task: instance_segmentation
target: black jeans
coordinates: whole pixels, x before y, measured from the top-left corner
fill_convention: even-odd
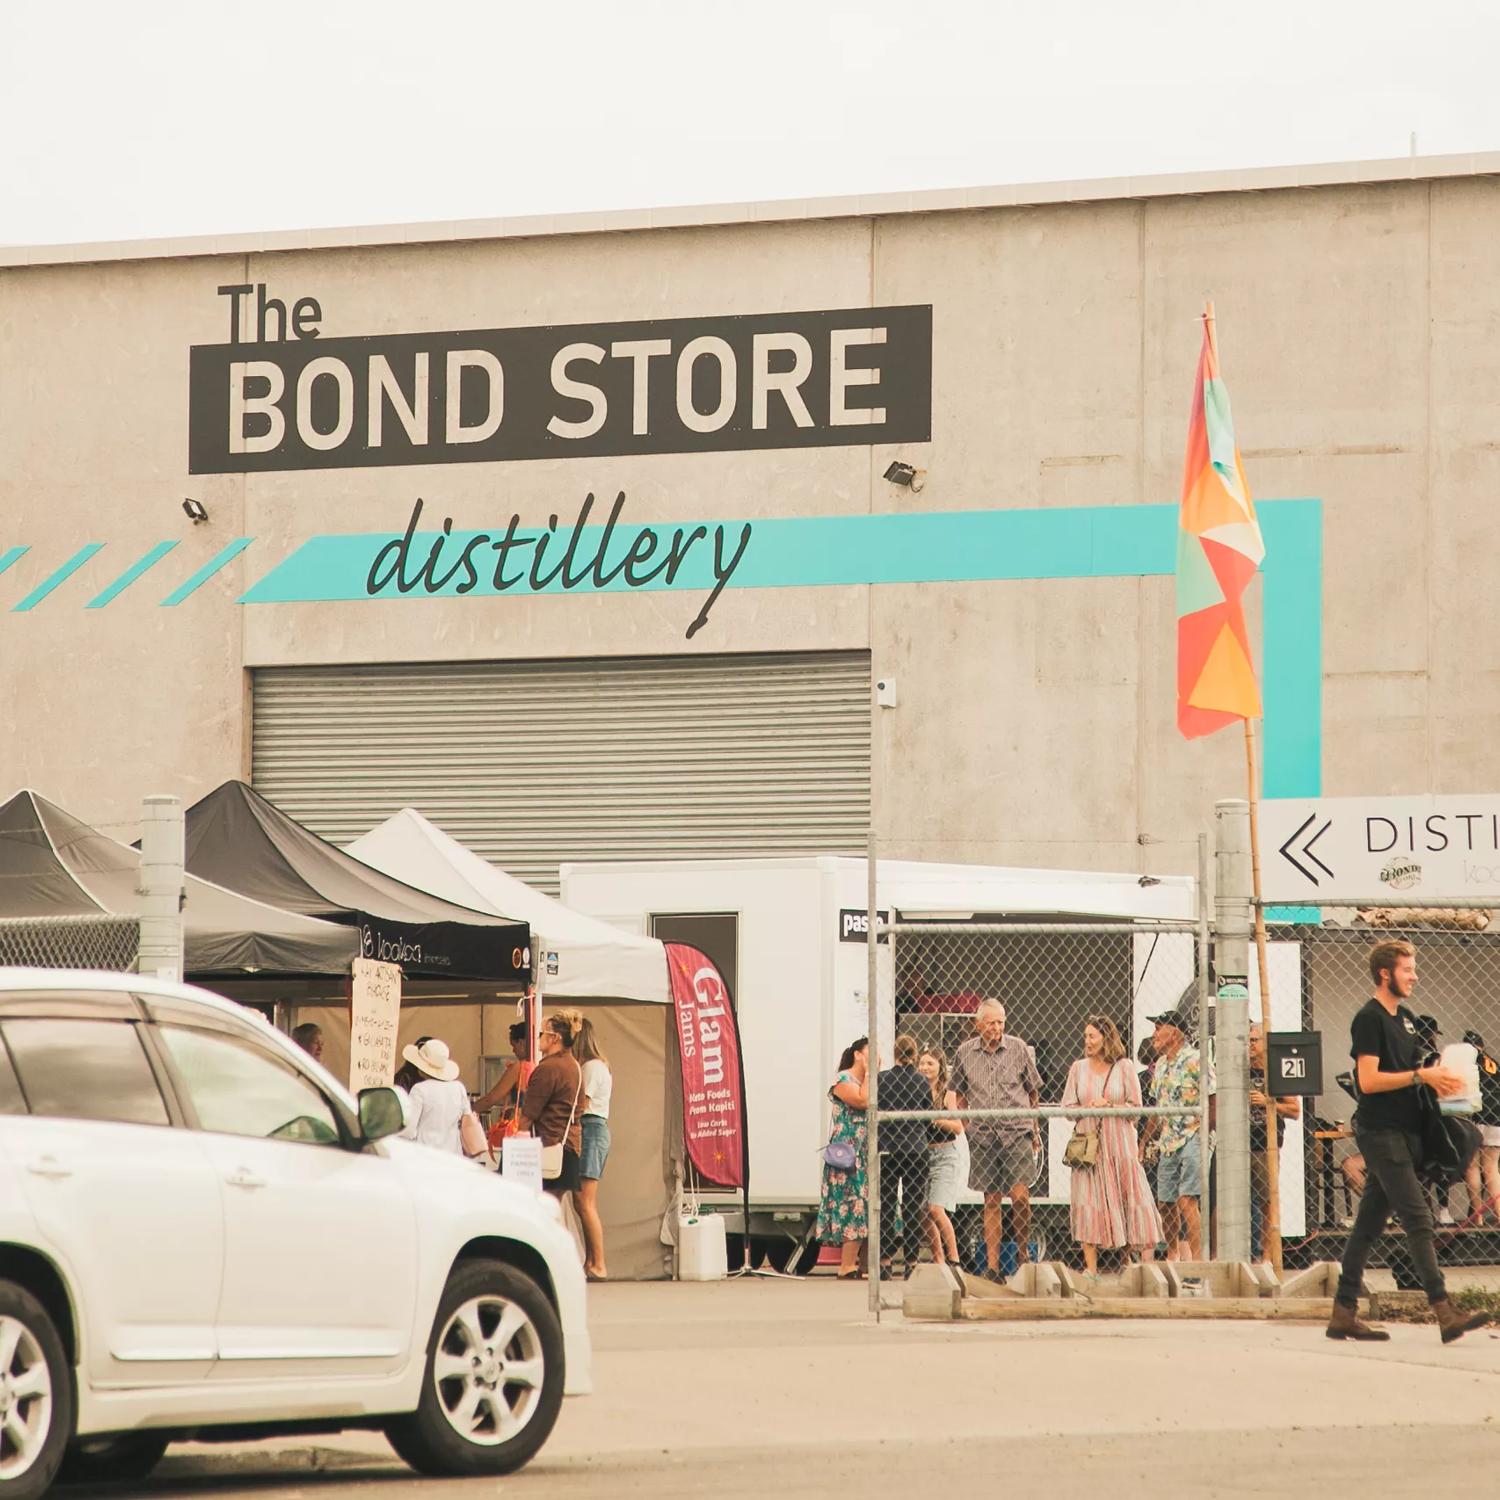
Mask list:
[[[905,1263],[908,1270],[916,1264],[921,1246],[925,1240],[928,1212],[929,1161],[925,1151],[919,1156],[880,1153],[880,1207],[879,1224],[882,1261],[888,1262],[893,1258],[892,1227],[899,1190]]]
[[[1350,1305],[1357,1303],[1369,1250],[1386,1226],[1393,1209],[1407,1238],[1409,1255],[1429,1301],[1443,1300],[1448,1294],[1436,1254],[1432,1216],[1427,1196],[1416,1170],[1422,1155],[1419,1135],[1399,1130],[1361,1130],[1356,1126],[1355,1139],[1367,1166],[1367,1183],[1344,1251],[1337,1293],[1338,1300]]]

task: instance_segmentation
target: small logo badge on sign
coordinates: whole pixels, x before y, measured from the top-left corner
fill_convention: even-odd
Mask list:
[[[1422,878],[1422,866],[1413,860],[1393,860],[1385,865],[1380,872],[1381,881],[1396,890],[1409,889],[1419,884]]]

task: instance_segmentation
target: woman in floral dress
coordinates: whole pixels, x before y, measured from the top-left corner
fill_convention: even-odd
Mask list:
[[[1084,1028],[1084,1055],[1071,1065],[1063,1097],[1063,1106],[1119,1108],[1118,1116],[1094,1116],[1080,1122],[1100,1140],[1095,1164],[1071,1169],[1071,1221],[1073,1237],[1082,1245],[1086,1273],[1096,1277],[1098,1248],[1129,1248],[1141,1253],[1158,1243],[1162,1233],[1161,1221],[1139,1157],[1135,1117],[1126,1112],[1132,1107],[1141,1108],[1139,1081],[1114,1022],[1102,1014],[1089,1017]]]
[[[841,1245],[840,1279],[856,1279],[860,1273],[860,1257],[867,1235],[867,1186],[866,1125],[868,1061],[867,1039],[861,1038],[843,1050],[837,1078],[828,1093],[833,1106],[829,1143],[848,1142],[854,1147],[855,1165],[846,1171],[824,1162],[819,1210],[815,1227],[820,1243]]]

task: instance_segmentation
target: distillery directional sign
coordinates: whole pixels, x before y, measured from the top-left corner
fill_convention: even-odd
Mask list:
[[[1469,796],[1273,799],[1261,803],[1261,856],[1264,899],[1274,903],[1353,900],[1378,904],[1381,898],[1431,900],[1433,904],[1461,906],[1465,899],[1500,898],[1500,793]]]

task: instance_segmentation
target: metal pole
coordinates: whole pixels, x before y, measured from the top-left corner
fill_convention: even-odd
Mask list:
[[[1250,1166],[1248,1100],[1248,967],[1252,909],[1248,803],[1242,798],[1216,802],[1216,925],[1215,954],[1218,985],[1216,1037],[1218,1219],[1220,1259],[1246,1262],[1250,1256]]]
[[[879,1274],[880,1262],[878,1120],[879,1029],[877,929],[878,916],[876,837],[874,827],[874,789],[872,784],[870,824],[867,842],[867,1034],[868,1038],[867,1171],[867,1243],[869,1306],[876,1321],[880,1321],[881,1307]],[[875,713],[872,694],[872,783],[875,763]]]
[[[1197,960],[1198,998],[1197,1031],[1200,1049],[1200,1067],[1204,1069],[1203,1078],[1210,1060],[1209,1011],[1210,979],[1209,860],[1207,835],[1200,833],[1197,838]],[[1200,1155],[1200,1233],[1207,1248],[1206,1259],[1215,1259],[1215,1246],[1211,1243],[1212,1205],[1209,1187],[1211,1162],[1209,1093],[1205,1087],[1201,1092],[1198,1148]]]
[[[183,979],[184,949],[182,910],[185,898],[185,824],[181,800],[175,796],[155,795],[144,798],[140,870],[141,917],[137,969],[141,974],[179,982]]]

